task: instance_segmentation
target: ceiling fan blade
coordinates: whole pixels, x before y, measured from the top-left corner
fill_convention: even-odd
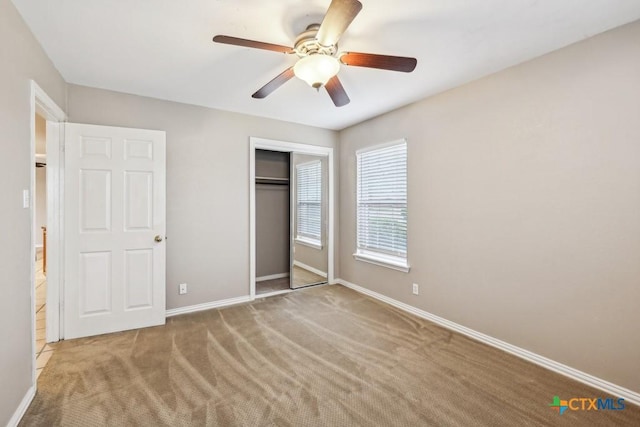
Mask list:
[[[340,107],[349,104],[350,100],[340,81],[337,76],[333,76],[326,84],[325,87],[335,106]]]
[[[290,67],[269,82],[257,91],[252,95],[253,98],[260,99],[264,98],[280,87],[294,76],[293,67]]]
[[[325,16],[316,36],[319,43],[324,46],[332,46],[336,44],[341,36],[363,7],[359,0],[332,0]]]
[[[275,44],[267,43],[245,39],[230,36],[220,35],[216,35],[213,39],[214,42],[233,45],[253,48],[273,51],[290,54],[296,52],[290,47]]]
[[[415,68],[417,64],[417,58],[393,56],[351,52],[346,52],[340,56],[340,61],[346,65],[381,69],[394,71],[407,72],[412,72]]]

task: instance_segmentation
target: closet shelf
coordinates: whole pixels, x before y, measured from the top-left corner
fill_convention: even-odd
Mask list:
[[[288,185],[289,183],[289,179],[287,178],[264,177],[261,176],[256,176],[255,180],[256,184],[262,184],[283,185]]]

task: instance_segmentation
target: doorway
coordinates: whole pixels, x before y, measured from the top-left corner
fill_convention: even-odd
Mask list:
[[[299,287],[332,282],[334,277],[333,262],[334,235],[333,166],[333,148],[303,144],[270,140],[252,137],[250,143],[250,293],[251,299],[288,292]]]
[[[33,194],[34,209],[35,211],[33,228],[35,234],[34,238],[35,242],[35,293],[35,338],[36,380],[52,355],[52,348],[46,341],[47,282],[46,278],[47,256],[47,196],[46,143],[46,119],[36,112],[35,117],[35,157],[33,161],[35,165],[35,190]]]
[[[38,85],[35,81],[31,81],[30,170],[30,189],[24,200],[30,200],[29,206],[32,226],[30,236],[31,258],[31,319],[33,381],[35,387],[37,377],[51,354],[47,343],[58,341],[60,336],[60,327],[59,322],[60,308],[58,291],[61,271],[60,260],[60,210],[61,206],[60,193],[61,175],[60,171],[61,153],[60,135],[61,129],[60,123],[65,120],[66,115],[57,105]]]

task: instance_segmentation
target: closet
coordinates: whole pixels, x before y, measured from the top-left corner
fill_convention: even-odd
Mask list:
[[[256,293],[257,295],[290,289],[290,260],[291,256],[290,237],[290,201],[291,197],[290,172],[290,153],[257,149],[255,153],[255,186],[256,208]]]
[[[319,284],[327,283],[329,254],[327,241],[328,205],[328,156],[310,155],[296,152],[255,149],[255,187],[256,261],[255,290],[256,295],[267,295]]]

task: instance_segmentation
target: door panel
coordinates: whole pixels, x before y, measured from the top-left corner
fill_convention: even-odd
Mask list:
[[[125,173],[125,228],[127,231],[142,230],[152,230],[153,226],[152,218],[153,216],[153,174],[149,172],[135,172],[129,171]]]
[[[94,170],[80,169],[79,174],[80,196],[79,203],[80,227],[81,233],[98,232],[109,232],[111,229],[111,214],[112,208],[111,203],[112,199],[111,190],[111,172],[107,170]]]
[[[134,249],[125,251],[125,286],[126,294],[125,309],[127,310],[147,308],[152,306],[153,302],[153,250],[149,249]]]
[[[80,293],[80,316],[111,313],[111,292],[112,272],[111,252],[89,252],[89,253],[79,253],[79,263],[80,275],[78,285]]]
[[[156,241],[155,236],[165,237],[165,132],[76,124],[65,124],[65,273],[64,296],[64,338],[73,338],[163,324],[165,320],[165,240]]]

